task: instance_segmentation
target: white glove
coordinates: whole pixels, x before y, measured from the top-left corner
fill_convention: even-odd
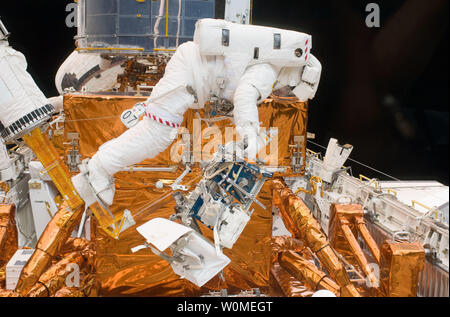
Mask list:
[[[245,148],[244,153],[244,157],[251,161],[256,161],[257,156],[260,151],[266,146],[266,136],[260,134],[259,124],[252,123],[248,123],[243,126],[237,126],[236,129],[240,136],[243,141],[246,141],[244,145]]]

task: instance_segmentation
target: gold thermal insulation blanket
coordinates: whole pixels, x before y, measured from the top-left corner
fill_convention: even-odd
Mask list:
[[[363,214],[363,211],[360,205],[346,205],[332,204],[330,209],[329,234],[331,244],[334,250],[342,255],[349,261],[352,263],[356,262],[353,252],[342,230],[342,226],[341,221],[344,221],[351,231],[354,236],[358,238],[358,231],[357,226],[352,216],[356,214],[358,216]]]
[[[42,133],[40,127],[23,136],[24,141],[33,151],[43,166],[45,171],[50,177],[65,201],[51,220],[42,234],[37,244],[36,249],[32,256],[24,268],[17,284],[16,291],[22,295],[27,294],[50,263],[52,259],[59,251],[61,246],[65,243],[80,220],[82,216],[84,203],[76,191],[71,181],[69,170],[62,160],[53,144],[50,140],[47,134]],[[98,204],[94,204],[91,209],[96,215],[103,210]]]
[[[370,284],[371,287],[378,287],[379,282],[373,270],[365,253],[362,249],[358,241],[358,237],[361,236],[371,252],[375,262],[379,263],[379,250],[376,243],[368,231],[365,225],[363,207],[359,204],[332,204],[330,210],[329,234],[331,243],[334,250],[342,255],[351,263],[360,267],[371,283]]]
[[[339,296],[339,286],[315,266],[314,262],[314,258],[310,250],[302,241],[286,236],[278,236],[272,238],[272,261],[273,263],[271,271],[273,277],[285,296],[292,297],[310,297],[316,290],[323,289],[327,289]]]
[[[52,297],[99,297],[99,291],[100,285],[97,280],[95,274],[91,274],[84,277],[81,283],[81,287],[64,287],[58,290]]]
[[[171,196],[170,188],[157,189],[154,184],[161,179],[166,185],[172,182],[183,172],[179,168],[175,173],[167,172],[122,172],[115,175],[116,187],[116,196],[111,211],[116,215],[120,215],[125,209],[129,209],[137,224],[121,234],[118,240],[113,240],[98,229],[94,219],[93,224],[93,239],[96,245],[96,266],[97,276],[101,284],[101,296],[197,296],[212,291],[228,288],[230,293],[257,287],[264,292],[268,287],[270,274],[272,217],[271,213],[272,195],[269,181],[264,185],[258,197],[267,209],[254,204],[255,213],[240,238],[231,251],[225,249],[225,254],[230,257],[232,262],[224,271],[225,283],[216,277],[201,289],[175,275],[168,263],[148,250],[142,250],[133,255],[130,249],[145,242],[135,228],[154,218],[160,217],[167,218],[174,213],[175,204]],[[126,129],[120,120],[120,114],[146,98],[117,96],[96,96],[66,95],[64,103],[66,118],[64,133],[79,133],[79,151],[83,159],[93,156],[101,145],[110,140],[121,135]],[[265,128],[278,127],[278,157],[279,165],[288,167],[283,176],[292,176],[290,169],[290,158],[295,136],[303,136],[302,147],[306,150],[307,103],[273,97],[259,106],[260,121]],[[208,128],[206,122],[198,120],[198,114],[204,118],[206,113],[202,110],[197,113],[191,110],[186,113],[183,125],[184,133],[189,132],[192,137],[194,155],[212,155],[216,149],[211,144],[215,139],[210,135],[219,129],[222,136],[222,142],[234,140],[228,138],[233,128],[232,122],[227,119],[214,123]],[[171,151],[180,154],[178,145],[181,137],[171,147],[156,157],[137,164],[141,167],[173,167],[179,164],[171,160]],[[199,169],[195,167],[193,172],[184,179],[182,185],[191,185],[191,191],[200,178]],[[212,240],[212,232],[202,226],[203,233]]]
[[[425,265],[425,252],[423,246],[418,242],[411,243],[407,242],[394,242],[386,239],[381,248],[381,262],[380,275],[381,293],[387,297],[416,297],[420,275]]]
[[[296,98],[288,97],[279,97],[273,95],[258,106],[260,126],[268,131],[272,128],[278,128],[278,137],[266,149],[266,153],[260,151],[269,165],[274,162],[278,166],[286,168],[285,172],[275,174],[280,177],[293,176],[299,176],[304,174],[307,140],[307,126],[308,104],[300,102]],[[79,150],[84,158],[93,156],[101,145],[112,139],[121,135],[126,129],[119,118],[122,112],[133,107],[136,103],[145,101],[145,97],[109,96],[92,96],[66,95],[64,101],[64,108],[66,116],[64,130],[64,134],[68,143],[67,135],[74,132],[79,134]],[[198,162],[200,158],[211,155],[217,150],[215,145],[219,142],[223,144],[237,138],[234,126],[230,120],[226,119],[208,124],[198,117],[204,118],[207,116],[204,110],[197,111],[189,110],[185,115],[185,119],[180,133],[191,132],[194,155]],[[143,165],[154,166],[174,166],[180,162],[171,161],[170,151],[180,152],[180,147],[177,147],[178,142],[174,142],[173,146],[153,159],[144,161]],[[294,174],[291,167],[292,145],[299,144],[303,159],[302,162],[301,173]],[[219,129],[223,137],[218,141],[213,133]],[[57,146],[61,143],[61,139],[57,139]],[[72,148],[67,145],[66,152]]]
[[[42,164],[45,170],[48,174],[68,205],[72,209],[76,209],[80,207],[85,203],[83,201],[79,196],[74,187],[70,179],[70,174],[67,167],[59,156],[55,147],[49,139],[47,134],[43,134],[40,128],[36,128],[29,134],[22,136],[25,142],[33,151],[38,159]]]
[[[303,255],[301,256],[310,260],[313,258],[310,250],[305,245],[302,241],[296,239],[289,236],[276,236],[272,238],[272,262],[274,263],[278,261],[279,254],[285,252],[289,251],[293,251]]]
[[[0,298],[5,297],[5,298],[9,297],[13,298],[11,297],[19,297],[21,296],[17,293],[13,291],[8,290],[0,289]]]
[[[4,270],[4,268],[7,264],[18,248],[18,234],[16,225],[15,220],[15,205],[11,204],[0,204],[0,270]],[[1,275],[0,277],[0,283],[1,281]]]
[[[274,281],[278,286],[282,293],[280,296],[285,297],[311,297],[314,293],[312,289],[307,286],[301,281],[296,278],[285,270],[278,262],[273,264],[271,271]]]
[[[281,97],[273,95],[259,106],[259,118],[262,123],[262,127],[268,128],[273,127],[278,128],[279,132],[278,139],[278,166],[286,168],[286,172],[280,173],[275,173],[274,177],[304,176],[305,170],[307,139],[308,103],[299,102],[297,98],[287,97]],[[294,146],[298,143],[300,146],[299,151],[301,152],[302,162],[300,173],[294,173],[291,164],[292,153],[297,150]]]
[[[51,296],[60,297],[86,297],[92,294],[98,294],[97,290],[98,286],[95,277],[94,270],[95,252],[93,243],[87,240],[78,238],[69,238],[67,242],[61,247],[61,251],[56,255],[52,265],[40,276],[39,280],[28,293],[26,296],[31,297],[47,297]],[[79,285],[68,285],[68,283],[79,283]]]
[[[39,279],[44,271],[49,267],[53,258],[60,250],[72,233],[77,224],[80,222],[83,211],[83,207],[80,207],[74,211],[69,208],[67,203],[65,200],[57,212],[44,230],[33,254],[27,263],[22,272],[15,290],[22,295],[27,294]]]
[[[85,260],[80,252],[73,252],[54,265],[50,267],[47,271],[42,274],[39,280],[26,296],[31,297],[49,297],[53,295],[57,291],[64,286],[67,278],[71,272],[69,265],[81,267],[85,264]]]
[[[341,296],[349,296],[354,297],[359,295],[356,289],[350,281],[343,265],[330,245],[328,239],[321,229],[320,225],[314,217],[309,209],[301,198],[295,195],[280,177],[272,181],[273,187],[273,204],[280,210],[280,214],[287,228],[294,237],[302,241],[316,254],[324,268],[326,268],[332,278],[338,283],[341,288]]]
[[[297,280],[302,281],[310,288],[315,291],[322,289],[326,289],[332,292],[338,296],[340,292],[340,287],[333,280],[326,276],[326,274],[317,268],[315,264],[305,259],[296,253],[292,251],[288,251],[282,253],[279,258],[279,262],[283,268],[297,279]]]

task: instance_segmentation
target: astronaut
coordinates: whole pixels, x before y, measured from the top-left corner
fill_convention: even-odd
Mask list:
[[[156,156],[172,144],[182,123],[184,114],[190,108],[201,109],[208,100],[220,100],[222,104],[233,104],[232,112],[237,133],[247,140],[246,155],[249,160],[254,160],[257,154],[265,145],[260,130],[257,105],[263,101],[275,90],[288,87],[302,102],[314,98],[320,80],[321,64],[311,53],[311,36],[303,33],[259,26],[235,24],[221,20],[203,19],[197,22],[193,41],[180,45],[167,65],[164,76],[154,88],[152,94],[145,103],[146,111],[143,120],[120,136],[102,145],[97,152],[88,163],[88,179],[98,198],[107,205],[112,205],[114,196],[114,184],[113,175],[127,167]]]

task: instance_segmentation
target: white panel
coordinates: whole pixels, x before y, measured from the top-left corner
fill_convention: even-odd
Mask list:
[[[170,246],[180,238],[187,233],[194,230],[174,222],[161,218],[156,218],[137,228],[137,231],[150,243],[156,247],[159,251],[163,252]]]

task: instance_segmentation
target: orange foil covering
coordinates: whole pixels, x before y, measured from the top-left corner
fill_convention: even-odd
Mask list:
[[[130,249],[145,242],[135,228],[156,217],[168,218],[173,212],[175,204],[171,196],[171,188],[156,189],[155,184],[158,180],[173,181],[183,172],[179,168],[176,173],[162,172],[122,172],[115,175],[116,185],[116,196],[111,211],[116,215],[120,215],[126,209],[130,210],[137,224],[120,235],[119,240],[114,240],[99,230],[95,219],[93,223],[93,239],[96,250],[96,266],[97,276],[101,284],[101,296],[198,296],[209,292],[227,288],[230,294],[257,287],[264,291],[268,290],[270,273],[272,217],[271,213],[272,197],[270,182],[264,185],[258,198],[267,208],[263,209],[254,203],[255,213],[240,238],[231,251],[225,249],[225,254],[231,258],[232,262],[224,271],[225,283],[216,277],[201,289],[175,275],[168,263],[148,250],[142,250],[135,254],[131,253]],[[117,137],[126,130],[120,120],[122,112],[145,98],[114,96],[94,96],[66,95],[64,105],[66,117],[65,134],[73,132],[79,133],[79,147],[82,159],[92,157],[101,145],[113,138]],[[307,105],[299,102],[289,104],[268,100],[259,107],[260,117],[264,127],[279,127],[279,158],[280,165],[290,166],[290,150],[289,145],[293,143],[294,136],[303,136],[306,144],[306,127]],[[198,154],[199,146],[211,142],[212,137],[206,137],[194,129],[194,119],[198,118],[194,111],[188,111],[182,126],[194,136],[193,152]],[[138,164],[144,167],[173,167],[179,163],[170,161],[170,151],[174,149],[170,147],[165,151],[156,157]],[[181,184],[192,184],[191,190],[200,178],[199,169],[194,167],[194,171]],[[216,128],[222,131],[223,143],[226,136],[225,129],[233,124],[227,119],[213,124]],[[202,226],[203,233],[212,240],[212,232]],[[202,128],[206,128],[206,123],[202,121]],[[284,175],[293,175],[288,171]],[[204,111],[199,114],[204,116]]]
[[[54,258],[60,258],[59,262],[54,260],[54,264],[41,276],[39,280],[32,289],[26,296],[31,297],[94,297],[98,295],[99,284],[96,279],[93,266],[95,258],[95,252],[93,249],[93,244],[88,240],[77,238],[69,238],[65,245],[62,247],[60,253]],[[80,272],[80,283],[79,287],[74,287],[66,286],[66,280],[70,273],[74,272],[74,268],[69,265],[78,265]]]
[[[29,297],[49,297],[56,293],[59,289],[65,286],[66,279],[74,270],[68,269],[68,265],[76,265],[81,268],[85,264],[85,260],[80,252],[73,252],[63,259],[51,267],[40,277],[39,282],[37,282],[27,295]]]
[[[22,295],[27,294],[39,279],[42,274],[49,266],[53,257],[57,254],[70,236],[74,229],[81,219],[83,208],[79,208],[74,211],[69,209],[66,200],[64,202],[47,226],[44,231],[39,241],[33,254],[27,263],[22,272],[15,290]]]
[[[16,225],[15,220],[15,205],[7,204],[0,204],[0,270],[4,270],[5,267],[10,259],[18,249],[18,234]],[[0,282],[4,274],[0,274]]]
[[[277,262],[273,266],[271,270],[272,275],[279,289],[281,289],[282,293],[280,296],[287,297],[311,297],[314,293],[314,291],[289,273]]]
[[[90,274],[85,277],[81,282],[80,287],[64,287],[58,290],[52,297],[96,297],[99,295],[98,290],[99,292],[100,285],[96,278],[94,274]]]
[[[302,176],[305,172],[306,153],[307,143],[308,103],[301,102],[295,97],[280,97],[272,94],[266,101],[259,106],[259,118],[262,123],[262,127],[270,128],[275,127],[279,129],[278,142],[278,165],[287,169],[282,173],[275,173],[274,177]],[[294,137],[301,137],[300,150],[302,154],[302,165],[300,169],[300,173],[293,173],[291,165],[291,159],[293,148],[289,145],[295,145]]]
[[[5,267],[1,268],[0,269],[0,292],[4,287],[5,289],[6,274]]]
[[[39,280],[27,295],[33,297],[61,296],[65,293],[63,292],[58,295],[59,290],[66,289],[66,293],[68,290],[72,292],[71,297],[80,297],[78,295],[84,297],[91,293],[97,294],[89,290],[96,286],[95,275],[91,273],[95,270],[93,268],[95,257],[95,250],[93,250],[93,243],[85,239],[77,238],[69,238],[67,242],[62,246],[60,251],[54,258],[53,265],[42,274]],[[65,284],[66,277],[73,271],[73,267],[68,267],[69,264],[77,264],[80,270],[81,286],[76,288],[72,287],[67,287]]]
[[[315,264],[305,259],[296,253],[292,251],[288,251],[280,254],[279,261],[280,265],[288,272],[296,278],[297,280],[302,281],[311,289],[315,291],[322,289],[326,289],[338,295],[341,288],[323,272],[318,269]]]
[[[288,236],[277,236],[272,238],[272,261],[273,263],[278,261],[279,254],[283,252],[292,251],[299,253],[305,258],[309,259],[309,260],[313,258],[309,250],[302,241]]]
[[[332,247],[339,253],[345,257],[350,263],[358,265],[371,282],[371,287],[378,287],[378,280],[371,268],[363,250],[362,249],[357,239],[361,232],[362,236],[369,248],[374,254],[373,256],[379,259],[379,249],[375,242],[368,232],[363,218],[364,212],[362,206],[358,204],[332,204],[330,210],[329,234]]]
[[[83,208],[84,203],[74,188],[70,178],[70,174],[68,169],[61,159],[55,147],[50,141],[47,135],[42,133],[39,127],[23,137],[25,142],[33,151],[42,164],[55,185],[64,198],[64,202],[47,226],[37,244],[35,251],[23,270],[16,287],[16,292],[22,295],[27,294],[37,281],[41,275],[51,262],[53,256],[58,252],[80,220],[84,209]]]
[[[352,283],[351,283],[343,265],[336,255],[334,250],[330,247],[328,239],[321,229],[319,224],[314,217],[309,209],[300,197],[296,196],[280,177],[272,181],[273,187],[273,203],[280,210],[280,214],[287,228],[295,238],[303,241],[317,256],[322,264],[327,270],[331,276],[341,287],[341,296],[350,296],[352,297],[359,296],[358,292]]]
[[[10,297],[19,297],[21,296],[17,293],[13,291],[8,290],[0,289],[0,298],[5,297],[5,298]]]
[[[284,269],[279,262],[279,256],[283,253],[291,250],[302,255],[303,258],[312,259],[312,255],[309,249],[305,246],[303,242],[294,238],[287,236],[277,236],[272,238],[272,261],[271,276],[272,278],[270,282],[271,286],[270,296],[304,297],[308,297],[313,294],[312,290],[307,287],[303,282],[298,280]]]
[[[57,291],[52,297],[87,297],[83,292],[83,291],[78,288],[72,287],[64,287]]]
[[[64,132],[67,139],[67,133],[79,132],[79,150],[84,158],[93,156],[101,145],[112,139],[121,135],[126,129],[119,118],[122,112],[133,107],[136,103],[145,101],[145,97],[108,96],[92,95],[88,96],[74,95],[66,95],[64,101],[64,108],[66,116]],[[289,145],[294,145],[294,137],[302,137],[301,150],[304,164],[305,160],[307,139],[307,124],[308,104],[300,102],[295,98],[273,96],[258,106],[261,127],[267,130],[271,128],[278,128],[278,166],[285,167],[287,172],[275,174],[278,176],[299,176],[304,174],[304,165],[301,173],[295,174],[291,171],[291,161],[292,149]],[[230,141],[224,128],[234,128],[232,122],[228,119],[212,123],[209,129],[205,121],[201,122],[201,131],[194,131],[194,120],[199,120],[199,114],[202,118],[206,117],[204,109],[197,113],[192,110],[186,112],[183,127],[189,131],[195,140],[193,147],[194,155],[201,155],[201,150],[213,154],[213,148],[210,152],[204,149],[204,145],[211,142],[213,138],[207,134],[219,128],[222,133],[222,142]],[[179,164],[170,160],[170,148],[152,160],[147,160],[139,165],[164,166],[173,166]],[[268,163],[272,162],[268,145],[265,158]],[[202,144],[202,148],[195,146]],[[69,145],[66,150],[70,149]]]
[[[349,220],[352,220],[352,214],[360,215],[363,211],[360,205],[344,205],[332,204],[330,209],[329,234],[331,244],[335,251],[344,256],[347,260],[353,264],[356,264],[356,260],[354,256],[353,252],[342,230],[341,225],[341,219],[346,219],[346,215]],[[355,237],[358,237],[358,232],[356,224],[354,221],[349,221],[347,225]]]
[[[405,242],[395,242],[386,240],[381,247],[380,289],[383,296],[392,297],[416,297],[420,275],[425,265],[425,252],[423,246],[418,242],[411,243]]]
[[[33,151],[44,167],[46,171],[70,208],[75,209],[81,207],[84,203],[76,191],[70,179],[70,174],[67,167],[59,156],[54,146],[49,140],[47,135],[42,133],[40,128],[36,128],[29,134],[22,136],[25,142]]]

